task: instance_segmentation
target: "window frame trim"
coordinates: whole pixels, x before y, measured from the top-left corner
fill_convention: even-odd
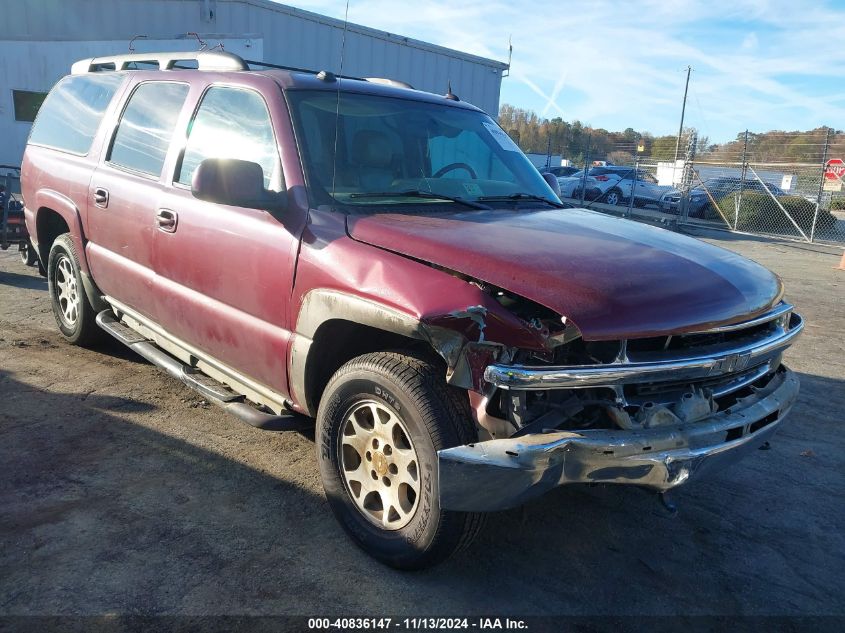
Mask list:
[[[282,178],[283,191],[287,190],[284,174],[284,167],[275,123],[270,106],[261,91],[252,86],[223,81],[210,83],[205,86],[197,99],[188,121],[188,127],[191,128],[208,93],[214,88],[227,88],[244,91],[248,91],[258,95],[264,105],[271,128],[276,154]],[[181,170],[185,153],[190,137],[187,131],[182,137],[181,146],[176,149],[177,156],[171,172],[166,177],[164,185],[176,189],[190,192],[193,186],[177,181],[177,171],[181,176]],[[172,141],[176,142],[175,134]]]
[[[191,90],[191,83],[183,80],[177,80],[154,78],[139,80],[124,98],[122,106],[110,134],[109,141],[105,145],[102,155],[102,166],[157,182],[161,180],[167,161],[167,156],[170,151],[175,140],[175,133],[172,133],[165,152],[165,157],[159,170],[158,174],[152,174],[110,161],[117,134],[126,110],[137,90],[144,84],[155,83],[179,84],[187,87],[184,99],[177,115],[177,120],[184,110],[189,98]]]

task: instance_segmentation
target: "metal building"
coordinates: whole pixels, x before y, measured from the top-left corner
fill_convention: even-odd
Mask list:
[[[129,52],[130,43],[136,52],[197,50],[203,41],[208,48],[217,46],[251,60],[266,61],[299,68],[339,70],[344,30],[344,22],[268,0],[12,0],[2,2],[3,30],[0,34],[0,164],[19,165],[32,120],[45,94],[58,79],[69,72],[71,63],[81,58]],[[344,74],[356,76],[380,76],[404,81],[421,90],[444,94],[450,81],[453,92],[495,116],[498,110],[501,80],[507,64],[351,23],[345,31]]]

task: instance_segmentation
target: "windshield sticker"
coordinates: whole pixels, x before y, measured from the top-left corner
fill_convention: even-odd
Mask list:
[[[477,184],[473,183],[463,183],[463,187],[468,195],[477,197],[482,195],[482,190]]]
[[[508,151],[515,151],[519,153],[520,149],[514,142],[502,129],[493,123],[486,122],[482,122],[484,126],[496,140],[502,148]]]

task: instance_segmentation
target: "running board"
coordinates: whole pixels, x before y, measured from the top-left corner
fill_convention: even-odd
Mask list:
[[[306,417],[293,412],[278,415],[260,411],[248,403],[245,396],[234,391],[227,386],[191,367],[184,364],[160,348],[152,341],[144,337],[115,318],[113,312],[109,309],[99,313],[96,318],[98,326],[138,354],[200,394],[207,400],[226,410],[240,420],[258,429],[273,431],[300,431],[313,427],[313,421]]]

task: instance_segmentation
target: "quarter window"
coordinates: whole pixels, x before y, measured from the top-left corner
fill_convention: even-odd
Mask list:
[[[231,158],[256,162],[262,167],[265,189],[279,191],[282,187],[281,168],[269,112],[261,96],[251,90],[217,86],[207,91],[189,128],[188,140],[176,179],[179,183],[190,185],[193,173],[202,161],[209,158]]]
[[[147,82],[139,85],[131,96],[119,123],[108,161],[113,164],[143,173],[156,176],[160,174],[176,123],[189,89],[185,84],[170,82]]]
[[[91,144],[108,106],[124,76],[116,74],[85,74],[65,77],[57,83],[41,106],[30,134],[29,143],[47,146],[78,154],[85,154],[90,150]],[[19,106],[16,100],[16,114]]]

